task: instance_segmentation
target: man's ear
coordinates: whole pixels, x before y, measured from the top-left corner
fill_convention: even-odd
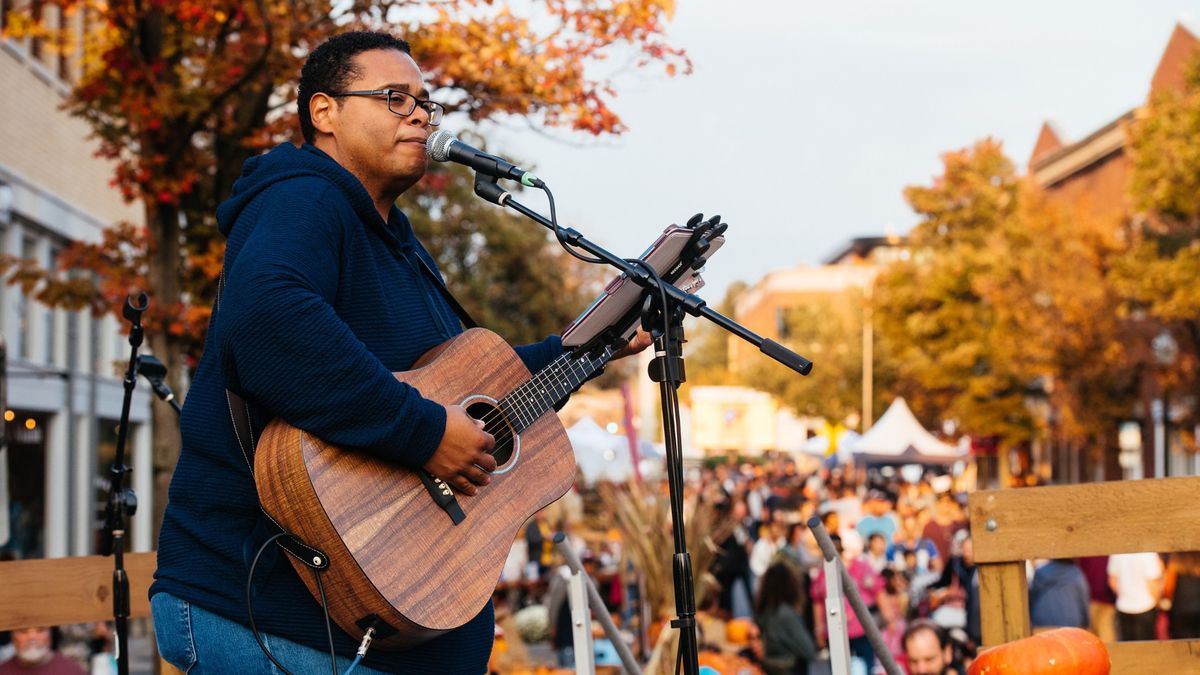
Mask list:
[[[314,128],[321,133],[330,134],[333,130],[333,124],[338,112],[338,107],[335,99],[327,94],[319,92],[312,95],[309,102],[310,115]]]

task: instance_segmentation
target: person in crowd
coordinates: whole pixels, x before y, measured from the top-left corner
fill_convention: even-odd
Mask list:
[[[749,552],[751,544],[751,538],[745,527],[747,508],[744,501],[735,499],[719,506],[719,510],[727,512],[734,525],[732,531],[720,544],[716,559],[713,564],[713,574],[720,586],[719,609],[728,618],[743,618],[751,615],[750,598],[749,590],[753,587],[749,562]]]
[[[947,491],[938,494],[931,520],[925,525],[922,536],[932,542],[937,549],[938,555],[942,560],[949,560],[951,552],[950,546],[956,533],[966,528],[966,523],[961,517],[961,510],[952,493]]]
[[[909,675],[958,675],[966,672],[961,663],[956,661],[951,641],[945,629],[930,620],[922,619],[913,622],[907,627],[902,639],[906,663]]]
[[[891,653],[898,663],[904,660],[904,652],[902,637],[907,627],[909,600],[907,590],[907,581],[902,572],[892,568],[882,570],[883,588],[878,602],[880,620],[879,625],[881,634]]]
[[[932,541],[923,535],[916,514],[904,516],[901,522],[901,526],[894,541],[890,544],[887,555],[892,564],[906,571],[911,570],[913,574],[924,574],[932,571],[940,573],[943,565],[944,559],[939,556],[938,549]],[[906,561],[906,555],[909,551],[913,553],[915,567],[910,568]]]
[[[891,498],[884,491],[873,489],[868,491],[864,499],[862,508],[864,515],[859,519],[856,527],[860,536],[865,540],[869,540],[872,534],[878,533],[883,535],[885,543],[893,541],[899,528],[898,519],[892,508]]]
[[[865,559],[877,573],[882,573],[885,568],[889,567],[889,562],[886,554],[887,550],[887,542],[884,534],[880,532],[872,532],[869,536],[867,542],[867,551],[865,555]]]
[[[778,562],[768,567],[763,576],[754,607],[755,621],[760,630],[763,650],[762,665],[767,675],[807,675],[809,663],[816,659],[817,651],[813,637],[804,619],[806,603],[799,580],[793,568],[785,563]]]
[[[777,554],[786,544],[785,527],[782,522],[774,521],[766,525],[762,526],[759,538],[753,545],[750,554],[749,564],[754,581],[756,590],[761,586],[761,581],[767,569],[775,560]]]
[[[841,508],[835,507],[833,501],[823,504],[824,511],[821,516],[822,523],[830,536],[837,535],[844,545],[857,551],[861,551],[865,547],[865,542],[852,523],[848,523],[844,518]],[[835,502],[841,502],[840,507],[846,508],[847,498],[840,498]],[[847,508],[851,513],[855,512],[855,508]]]
[[[1090,594],[1083,571],[1070,559],[1048,560],[1038,564],[1029,589],[1030,624],[1034,630],[1066,627],[1087,628],[1090,622],[1089,608]]]
[[[1116,597],[1108,582],[1107,567],[1109,555],[1077,558],[1077,563],[1086,578],[1090,594],[1089,611],[1089,630],[1099,637],[1102,642],[1116,642],[1116,622],[1115,605]]]
[[[802,520],[788,525],[787,542],[780,550],[780,555],[783,560],[793,565],[798,573],[807,578],[809,572],[821,564],[820,552],[815,540],[805,522]]]
[[[525,529],[525,536],[529,560],[529,568],[527,572],[527,577],[532,580],[543,579],[551,567],[554,551],[553,533],[545,510],[539,510],[527,523]]]
[[[981,638],[978,576],[974,565],[973,546],[969,531],[961,530],[955,536],[952,549],[953,553],[940,579],[929,587],[931,618],[944,628],[961,628],[965,630],[970,640],[976,645],[980,644]]]
[[[1167,564],[1163,596],[1159,606],[1168,613],[1169,627],[1169,635],[1171,639],[1193,639],[1200,638],[1200,550],[1172,554]]]
[[[1154,640],[1157,606],[1162,595],[1164,570],[1161,559],[1156,552],[1116,554],[1110,557],[1107,569],[1110,587],[1116,595],[1115,607],[1117,612],[1118,638],[1123,641]]]
[[[48,627],[36,627],[13,630],[11,634],[11,639],[14,650],[14,656],[0,665],[0,675],[84,675],[84,669],[75,662],[56,652],[53,645],[52,629]]]

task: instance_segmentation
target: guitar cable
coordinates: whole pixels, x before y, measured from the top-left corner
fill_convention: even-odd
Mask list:
[[[286,675],[294,675],[273,656],[257,628],[254,618],[252,603],[252,592],[254,573],[261,557],[270,544],[289,535],[283,531],[271,536],[260,546],[253,559],[249,569],[246,587],[246,602],[249,621],[253,635],[261,650],[276,667]],[[338,675],[336,657],[327,602],[320,571],[315,569],[313,571],[321,602],[329,648],[332,675]],[[374,626],[370,626],[357,651],[356,657],[344,675],[347,675],[356,668],[365,655],[375,631]]]
[[[666,344],[670,344],[670,314],[667,301],[666,281],[659,275],[648,262],[640,258],[626,258],[625,262],[638,266],[645,270],[655,282],[658,290],[662,322],[661,330]],[[568,244],[557,221],[554,199],[549,187],[543,183],[540,187],[547,195],[555,237],[562,248],[575,258],[590,263],[605,263],[601,259],[588,257],[575,252]],[[680,423],[678,416],[668,413],[664,415],[664,434],[678,434]],[[675,675],[681,672],[684,651],[680,648],[677,652]],[[668,352],[661,356],[665,359],[670,359],[673,355]],[[664,372],[671,367],[664,363]],[[672,390],[670,396],[677,394]]]
[[[548,185],[544,183],[538,187],[546,194],[549,206],[551,223],[556,240],[565,251],[572,256],[584,262],[603,265],[605,261],[599,258],[586,256],[579,253],[567,242],[563,232],[563,228],[558,224],[555,201],[552,193]],[[648,262],[639,258],[631,258],[624,261],[642,267],[655,281],[658,287],[663,317],[664,336],[669,329],[669,315],[667,311],[667,295],[664,284],[665,280],[661,278]]]

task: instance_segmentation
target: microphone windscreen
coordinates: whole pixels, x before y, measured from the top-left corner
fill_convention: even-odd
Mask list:
[[[427,154],[430,159],[440,162],[446,162],[449,158],[449,150],[451,143],[457,140],[454,134],[447,130],[438,130],[429,136],[426,143]]]

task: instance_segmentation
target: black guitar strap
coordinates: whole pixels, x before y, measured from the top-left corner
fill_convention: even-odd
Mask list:
[[[454,310],[465,327],[470,328],[478,327],[478,325],[464,308],[451,293],[436,273],[426,261],[423,257],[415,253],[409,259],[415,258],[418,261],[421,268],[431,280],[443,297]]]
[[[239,446],[252,477],[254,473],[253,455],[257,442],[252,426],[249,406],[243,398],[227,388],[225,392],[228,409]],[[307,544],[295,535],[286,531],[262,506],[260,500],[259,505],[260,510],[277,531],[286,535],[277,540],[277,544],[289,554],[314,570],[325,570],[329,564],[329,557],[322,551]],[[225,284],[225,273],[222,267],[214,300],[213,311],[209,324],[209,330],[219,308]]]

